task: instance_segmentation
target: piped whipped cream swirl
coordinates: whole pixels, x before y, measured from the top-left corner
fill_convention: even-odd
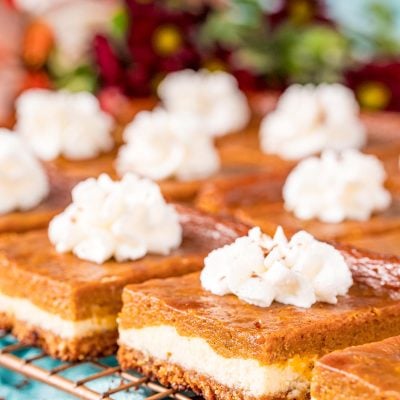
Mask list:
[[[124,137],[126,143],[119,151],[116,165],[120,176],[130,171],[155,180],[159,180],[173,177],[179,180],[204,179],[219,170],[220,163],[218,154],[214,146],[212,138],[204,134],[202,121],[192,115],[176,114],[160,109],[156,109],[151,112],[146,111],[140,112],[130,124],[125,128]]]
[[[54,218],[51,222],[49,228],[49,239],[55,246],[57,251],[63,253],[72,251],[79,258],[101,264],[113,257],[119,262],[139,259],[150,253],[166,255],[181,244],[182,238],[182,231],[178,214],[173,206],[166,204],[158,186],[152,181],[140,178],[132,174],[126,174],[121,181],[112,181],[108,175],[103,174],[97,179],[91,178],[78,184],[72,191],[72,202],[65,211]]]
[[[283,189],[284,202],[286,210],[293,212],[297,218],[306,220],[315,218],[328,223],[338,223],[347,219],[365,221],[369,219],[374,212],[378,212],[388,208],[391,202],[391,195],[384,187],[386,175],[383,165],[375,156],[364,154],[356,150],[347,150],[341,153],[326,151],[319,157],[311,157],[300,162],[288,176]]]
[[[342,254],[331,245],[317,240],[311,235],[304,231],[298,231],[289,241],[280,226],[273,237],[265,236],[258,227],[250,230],[247,236],[239,238],[233,243],[211,252],[205,260],[205,266],[201,274],[201,281],[203,288],[217,295],[224,295],[232,293],[247,303],[262,307],[269,307],[273,301],[305,308],[310,308],[315,302],[337,303],[337,296],[346,295],[353,282],[351,272]]]
[[[192,70],[185,70],[171,73],[161,82],[158,89],[158,93],[166,109],[175,113],[182,113],[194,115],[202,119],[203,131],[213,136],[222,136],[228,133],[243,129],[249,121],[250,117],[250,110],[245,96],[238,87],[236,79],[231,75],[225,72],[210,72],[203,70],[196,72]]]
[[[2,214],[17,210],[25,211],[33,208],[40,204],[49,194],[50,188],[47,176],[42,166],[29,149],[21,140],[18,135],[6,129],[0,129],[0,214]]]
[[[293,85],[286,90],[279,100],[276,110],[264,117],[260,129],[260,139],[263,152],[276,154],[286,159],[299,159],[328,149],[341,150],[349,148],[360,148],[366,143],[365,129],[359,118],[359,107],[354,95],[351,90],[339,84],[322,84],[318,86],[310,85]]]
[[[30,146],[38,157],[46,161],[55,159],[61,155],[69,159],[87,159],[95,157],[102,152],[109,151],[113,146],[112,130],[113,124],[112,118],[101,110],[99,103],[95,96],[87,92],[72,93],[61,91],[57,92],[39,89],[33,89],[23,93],[16,102],[17,122],[17,130],[21,136]]]

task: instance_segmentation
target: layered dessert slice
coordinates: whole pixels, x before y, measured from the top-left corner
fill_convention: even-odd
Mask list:
[[[311,390],[311,396],[313,400],[358,400],[362,399],[379,400],[400,400],[400,335],[378,342],[349,348],[331,353],[318,360],[314,369]]]
[[[62,211],[70,201],[70,191],[76,181],[68,178],[59,173],[47,171],[16,133],[5,129],[0,129],[0,190],[1,194],[0,205],[0,233],[11,232],[21,232],[46,227],[53,216]]]
[[[240,166],[233,164],[226,164],[221,158],[221,169],[207,179],[199,179],[179,180],[172,178],[158,180],[158,183],[165,198],[169,201],[183,201],[187,202],[193,200],[202,188],[211,181],[222,179],[235,182],[236,179],[241,179],[245,176],[252,173],[256,173],[260,168],[256,166]],[[76,182],[92,177],[97,177],[103,173],[105,173],[114,178],[117,179],[119,175],[115,169],[117,154],[116,150],[89,160],[69,160],[62,157],[50,162],[46,163],[46,167],[52,175],[62,176],[69,180]]]
[[[348,241],[354,239],[358,239],[362,240],[366,235],[379,235],[392,230],[400,228],[400,203],[398,199],[395,199],[390,207],[384,212],[375,214],[367,221],[349,221],[349,220],[334,224],[326,223],[316,220],[309,220],[305,221],[297,218],[292,214],[285,210],[283,203],[266,204],[248,207],[242,207],[236,210],[234,215],[245,222],[262,227],[266,232],[273,233],[278,225],[286,226],[288,232],[294,233],[300,229],[304,229],[310,232],[317,237],[323,240],[341,240]]]
[[[384,232],[395,231],[400,228],[400,203],[396,195],[391,205],[387,210],[373,215],[366,221],[354,221],[348,220],[338,223],[325,223],[315,219],[309,220],[302,220],[297,218],[285,209],[282,197],[282,189],[284,185],[284,178],[279,175],[267,173],[265,174],[254,174],[230,180],[221,180],[207,184],[196,199],[196,205],[202,210],[213,213],[230,214],[251,225],[260,226],[266,232],[272,234],[280,224],[285,227],[288,232],[293,233],[301,229],[305,229],[317,237],[324,240],[343,240],[352,242],[363,247],[362,241],[370,239],[372,243],[376,239],[383,238]],[[385,249],[376,246],[372,250],[383,251]]]
[[[0,328],[11,328],[16,337],[26,343],[40,346],[51,355],[67,360],[75,360],[102,354],[111,354],[116,348],[116,319],[121,307],[121,295],[123,287],[130,283],[142,282],[150,279],[181,275],[201,269],[205,255],[211,249],[230,242],[248,228],[241,224],[208,216],[203,213],[181,206],[174,207],[160,203],[159,192],[147,181],[125,179],[120,185],[109,180],[102,183],[113,189],[104,199],[95,180],[80,184],[80,188],[90,188],[91,192],[74,190],[73,195],[76,201],[50,224],[50,231],[37,231],[21,234],[6,235],[0,238]],[[122,185],[131,190],[135,197],[121,197]],[[120,201],[134,203],[129,209]],[[138,186],[148,186],[145,192],[141,193]]]
[[[143,284],[126,286],[123,293],[123,306],[119,321],[119,361],[124,369],[135,368],[167,385],[180,389],[190,389],[207,399],[307,399],[312,369],[316,359],[334,350],[386,338],[400,333],[400,305],[398,295],[400,284],[400,259],[386,258],[348,248],[336,248],[340,253],[337,260],[343,260],[350,269],[354,283],[347,294],[324,300],[332,303],[320,302],[322,293],[317,294],[317,301],[310,308],[292,297],[297,289],[288,270],[269,287],[264,273],[275,273],[283,265],[271,264],[267,271],[255,272],[248,265],[258,258],[250,251],[238,250],[236,256],[227,259],[220,255],[214,257],[215,280],[205,290],[205,283],[213,272],[206,264],[207,274],[194,273],[183,277],[149,281]],[[344,270],[326,260],[333,260],[332,247],[318,246],[319,250],[311,257],[303,255],[296,268],[318,268],[317,264],[327,262],[325,272],[331,275],[325,290],[331,290]],[[226,261],[234,274],[220,274]],[[230,294],[226,286],[237,285],[239,281],[243,284]],[[293,253],[289,253],[286,259],[279,258],[284,263],[293,258]],[[286,286],[287,296],[280,292],[289,281],[294,285]],[[276,251],[270,246],[271,257],[276,261]],[[324,278],[320,275],[314,283],[318,286]],[[307,297],[304,291],[299,289],[301,300]],[[250,272],[244,281],[242,275]],[[223,251],[232,252],[225,247]]]
[[[103,107],[95,97],[87,92],[75,94],[42,90],[31,90],[22,94],[16,104],[18,130],[42,160],[46,161],[49,167],[68,176],[82,180],[91,177],[97,177],[102,173],[121,178],[127,171],[158,181],[165,197],[171,201],[191,201],[206,180],[220,173],[224,175],[233,173],[237,165],[226,164],[220,157],[217,147],[224,144],[215,145],[214,137],[244,130],[251,114],[246,97],[239,89],[235,78],[224,72],[212,74],[207,72],[184,71],[167,76],[160,86],[160,98],[165,107],[156,108],[154,100],[144,102],[142,111],[137,113],[139,105],[135,106],[131,121],[123,120],[124,127],[115,128],[113,121],[103,110],[111,108],[117,116],[121,110],[115,110],[115,104],[107,104],[107,98],[101,98]],[[191,102],[182,101],[182,85],[190,94]],[[153,111],[146,111],[150,105],[155,107]],[[210,92],[204,90],[209,86]],[[49,136],[49,140],[42,139]]]
[[[36,229],[42,229],[46,227],[52,218],[64,209],[72,199],[70,195],[72,187],[77,183],[73,179],[69,179],[57,173],[49,174],[49,194],[36,206],[27,210],[16,210],[1,214],[0,212],[0,233],[19,232],[24,232]]]
[[[385,187],[386,174],[382,165],[377,158],[354,151],[347,151],[340,154],[332,153],[324,153],[320,158],[312,157],[304,160],[290,172],[267,172],[252,174],[231,180],[223,179],[216,180],[205,185],[197,197],[196,202],[198,207],[209,212],[231,214],[250,224],[259,226],[271,235],[280,224],[291,234],[303,229],[324,240],[346,240],[352,238],[361,238],[367,235],[378,234],[400,228],[400,205],[398,195]]]
[[[258,110],[258,114],[264,116],[263,120],[257,122],[252,130],[248,130],[245,135],[233,136],[223,149],[223,157],[243,164],[290,167],[303,158],[323,151],[327,149],[342,150],[348,148],[360,148],[364,151],[384,158],[399,152],[400,144],[398,129],[400,118],[396,113],[384,112],[360,112],[353,93],[348,89],[336,84],[330,85],[294,85],[288,88],[275,103],[269,99],[270,94],[266,95],[266,106],[259,106],[264,100],[262,95],[252,102],[253,108]],[[343,105],[339,108],[335,107],[338,100]]]

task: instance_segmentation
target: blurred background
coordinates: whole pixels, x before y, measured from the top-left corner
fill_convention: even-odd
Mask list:
[[[97,93],[103,107],[118,119],[124,120],[124,113],[131,115],[129,98],[151,96],[163,76],[169,72],[186,68],[230,71],[237,78],[242,89],[248,92],[267,90],[279,91],[292,82],[343,82],[352,88],[362,106],[371,109],[400,110],[400,1],[394,0],[162,0],[0,0],[0,125],[12,125],[12,102],[22,90],[34,87],[61,88],[73,91],[88,90]]]

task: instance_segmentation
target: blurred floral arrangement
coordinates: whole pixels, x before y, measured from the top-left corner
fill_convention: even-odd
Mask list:
[[[8,21],[8,32],[21,39],[22,49],[10,48],[10,43],[0,43],[0,60],[6,59],[13,71],[13,79],[20,81],[19,90],[30,87],[55,87],[76,91],[83,90],[96,91],[106,108],[119,109],[124,99],[131,97],[146,97],[152,95],[159,81],[169,72],[186,68],[222,69],[231,72],[244,90],[281,89],[293,82],[307,83],[341,81],[353,88],[361,104],[367,108],[400,110],[400,8],[398,3],[388,0],[366,0],[349,2],[341,0],[90,0],[4,0],[2,13]],[[22,13],[25,17],[18,19],[18,25],[10,21]],[[358,17],[351,21],[351,15]]]

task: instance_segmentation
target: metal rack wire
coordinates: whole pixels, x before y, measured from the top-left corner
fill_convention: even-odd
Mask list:
[[[119,393],[127,393],[141,389],[145,389],[143,399],[150,400],[167,399],[188,400],[201,399],[198,397],[181,393],[163,386],[155,382],[150,381],[145,377],[133,372],[123,372],[118,365],[112,366],[100,360],[91,360],[83,363],[99,369],[97,371],[77,380],[68,379],[62,373],[83,364],[78,362],[73,363],[67,362],[60,362],[57,366],[47,369],[41,366],[36,363],[49,357],[45,353],[38,349],[36,354],[26,357],[20,355],[21,351],[30,347],[16,341],[6,332],[0,330],[0,339],[10,338],[10,343],[0,348],[0,366],[23,375],[28,378],[47,384],[72,395],[85,400],[114,400],[113,396]],[[88,384],[97,380],[109,377],[115,377],[118,384],[113,387],[110,387],[105,391],[100,392],[88,387]]]

